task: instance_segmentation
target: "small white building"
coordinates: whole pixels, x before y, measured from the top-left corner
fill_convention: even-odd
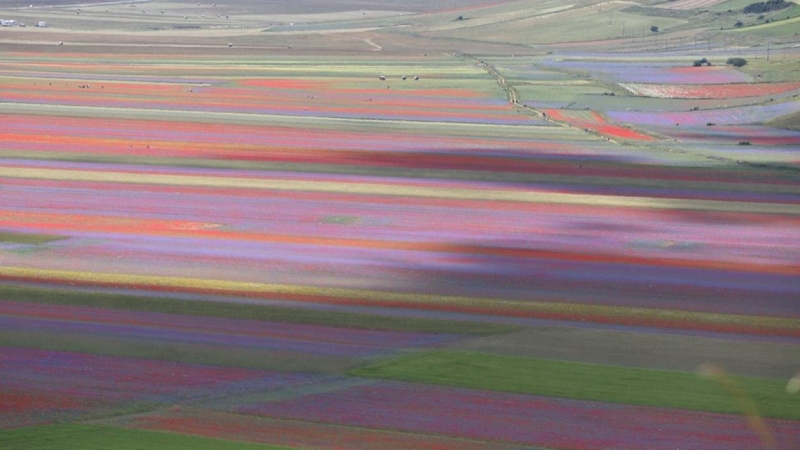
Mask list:
[[[0,26],[9,27],[13,27],[17,25],[17,21],[15,20],[7,20],[3,19],[1,20],[0,21]]]
[[[36,26],[39,27],[47,27],[50,25],[47,22],[43,21],[39,21]]]

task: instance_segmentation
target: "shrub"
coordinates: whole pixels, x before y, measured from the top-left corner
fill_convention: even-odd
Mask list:
[[[742,27],[743,26],[743,22],[742,21],[738,21],[733,25],[738,28],[738,27]]]
[[[701,58],[703,59],[693,61],[693,66],[695,67],[699,67],[704,65],[711,66],[712,66],[712,63],[705,58]]]
[[[733,57],[728,59],[726,63],[735,67],[741,67],[745,66],[748,62],[743,58],[737,57]]]
[[[659,27],[655,26],[651,26],[650,31],[655,33],[659,32]]]

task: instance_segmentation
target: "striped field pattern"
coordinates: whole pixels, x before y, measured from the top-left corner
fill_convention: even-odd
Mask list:
[[[315,56],[277,57],[116,55],[42,51],[8,53],[0,72],[0,449],[12,440],[10,430],[61,422],[90,422],[114,429],[150,430],[299,448],[488,449],[492,448],[637,449],[709,448],[716,449],[791,448],[800,432],[796,416],[766,408],[736,384],[768,390],[789,380],[800,367],[800,180],[794,170],[752,167],[703,155],[710,136],[691,136],[713,119],[729,136],[751,134],[777,146],[797,143],[796,135],[750,125],[797,109],[797,103],[678,113],[560,109],[533,111],[509,101],[494,76],[469,58],[448,54],[330,58]],[[686,363],[707,346],[741,346],[740,367],[707,370],[724,399],[698,399],[696,404],[660,402],[642,381],[628,399],[607,389],[623,369],[578,345],[567,350],[565,360],[598,366],[598,380],[570,394],[511,389],[526,380],[492,376],[483,384],[465,384],[444,370],[410,379],[373,368],[422,352],[444,355],[449,347],[476,345],[532,365],[531,340],[509,343],[503,336],[541,331],[569,334],[579,329],[634,356],[674,355],[655,367],[633,363],[657,380],[687,379]],[[687,84],[695,73],[664,65],[607,64],[544,57],[542,65],[638,83]],[[729,67],[713,67],[691,83],[744,83],[749,77]],[[674,152],[662,138],[674,120],[686,125],[686,148]],[[481,365],[467,361],[449,372],[480,373]]]

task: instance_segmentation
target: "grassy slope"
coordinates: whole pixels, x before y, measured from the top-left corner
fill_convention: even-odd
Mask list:
[[[351,375],[469,388],[608,402],[655,406],[725,413],[742,413],[735,398],[719,384],[690,373],[619,367],[467,352],[434,351],[411,355],[351,371]],[[775,418],[800,419],[800,410],[797,406],[797,399],[787,395],[784,381],[753,378],[735,377],[735,381],[753,398],[762,415]]]
[[[800,113],[796,113],[789,115],[780,117],[770,122],[769,125],[778,128],[783,128],[796,131],[800,131]]]
[[[473,36],[486,36],[484,39],[496,42],[517,43],[526,45],[545,44],[567,42],[582,42],[607,39],[622,38],[622,21],[625,21],[628,32],[634,27],[640,30],[648,29],[654,24],[665,30],[684,24],[684,20],[662,17],[655,18],[618,11],[612,14],[610,9],[601,9],[594,6],[582,8],[565,10],[549,14],[536,15],[533,11],[524,14],[524,9],[515,14],[499,15],[487,19],[478,24],[478,20],[464,21],[463,27],[435,32],[442,37],[467,39]]]
[[[56,304],[187,315],[316,325],[375,330],[480,335],[504,333],[519,329],[516,327],[498,324],[454,321],[418,318],[393,317],[365,314],[335,312],[251,304],[229,303],[209,301],[189,301],[170,298],[151,297],[95,292],[82,292],[66,290],[0,285],[0,300],[47,304]]]
[[[800,78],[800,60],[792,58],[784,59],[782,50],[773,50],[770,61],[766,61],[765,57],[767,49],[763,46],[758,48],[757,53],[759,55],[757,59],[752,56],[756,49],[751,49],[747,52],[743,52],[741,56],[747,60],[747,65],[738,69],[739,70],[746,73],[761,82],[797,82]],[[769,96],[772,98],[780,99],[780,96]]]
[[[135,430],[115,427],[75,424],[60,424],[8,430],[0,430],[0,448],[7,450],[25,450],[29,449],[44,450],[50,449],[57,450],[150,450],[157,449],[186,450],[273,450],[288,449],[284,447],[246,443],[153,431]]]

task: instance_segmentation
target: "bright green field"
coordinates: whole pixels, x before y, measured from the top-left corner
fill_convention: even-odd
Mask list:
[[[472,352],[435,351],[415,354],[351,371],[352,376],[387,379],[479,389],[608,402],[644,405],[737,414],[743,412],[737,400],[716,381],[704,379],[693,373],[676,372],[537,359]],[[735,381],[753,400],[762,416],[800,420],[800,397],[787,395],[785,388],[786,381],[735,376]]]
[[[51,242],[58,240],[65,239],[65,237],[52,235],[6,232],[0,231],[0,243],[36,244],[39,244]]]
[[[63,425],[59,424],[0,431],[0,448],[7,450],[26,450],[30,449],[43,450],[155,450],[159,449],[180,450],[279,450],[289,448],[275,446],[254,444],[152,431],[138,430],[105,426],[74,424]]]

